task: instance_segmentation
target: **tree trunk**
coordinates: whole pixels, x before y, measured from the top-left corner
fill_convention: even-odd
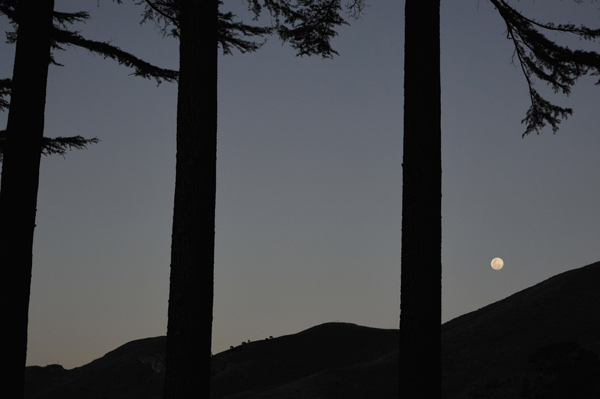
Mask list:
[[[405,399],[441,397],[441,118],[439,13],[440,1],[407,0],[405,10],[404,122],[401,273],[400,356],[400,398]]]
[[[24,375],[27,352],[28,315],[32,268],[33,244],[41,152],[40,148],[43,135],[47,77],[50,58],[50,39],[54,2],[49,0],[28,0],[18,2],[17,15],[18,27],[6,140],[2,170],[0,198],[0,250],[6,287],[10,286],[10,303],[5,306],[8,310],[5,342],[11,347],[3,361],[10,366],[3,377],[9,386],[4,387],[4,392],[11,392],[12,397],[24,397]]]
[[[216,24],[218,5],[217,0],[180,0],[180,70],[178,91],[176,175],[172,234],[171,265],[166,358],[166,373],[164,397],[170,399],[181,398],[208,397],[210,390],[210,363],[212,335],[216,175],[217,85],[217,33]]]

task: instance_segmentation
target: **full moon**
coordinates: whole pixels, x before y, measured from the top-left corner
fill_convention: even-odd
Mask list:
[[[495,270],[499,270],[503,268],[504,264],[503,260],[501,258],[497,257],[491,261],[491,267]]]

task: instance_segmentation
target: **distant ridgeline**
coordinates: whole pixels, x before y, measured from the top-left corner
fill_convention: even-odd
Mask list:
[[[600,289],[600,262],[560,274],[490,305],[447,322],[442,327],[443,399],[508,398],[530,399],[547,398],[600,398]],[[276,397],[302,398],[319,393],[325,398],[391,398],[398,398],[398,330],[377,329],[348,323],[325,323],[295,334],[252,342],[247,342],[212,356],[211,398],[272,398]],[[82,399],[104,397],[115,399],[137,397],[161,399],[164,374],[165,336],[132,341],[83,366],[68,371],[57,365],[27,367],[25,399]]]

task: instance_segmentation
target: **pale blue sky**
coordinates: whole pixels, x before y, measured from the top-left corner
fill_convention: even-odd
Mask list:
[[[365,16],[340,32],[333,45],[341,54],[333,60],[296,58],[292,50],[271,38],[257,54],[225,56],[219,59],[219,124],[213,353],[244,341],[294,333],[324,322],[342,321],[383,328],[398,328],[399,318],[403,72],[403,1],[372,0]],[[58,363],[68,368],[80,366],[131,340],[166,334],[171,221],[174,183],[176,86],[133,78],[127,69],[77,48],[55,54],[62,66],[50,69],[46,115],[46,134],[96,136],[103,141],[87,150],[42,159],[30,315],[28,365]],[[558,273],[600,260],[600,182],[599,89],[590,78],[578,85],[569,98],[552,97],[576,110],[555,136],[550,130],[522,139],[522,119],[528,106],[527,88],[519,69],[511,64],[512,48],[499,17],[487,1],[442,2],[443,256],[443,322],[491,303]],[[139,26],[140,7],[92,1],[56,0],[57,11],[90,10],[92,19],[77,29],[90,38],[106,40],[161,66],[177,68],[177,42],[162,38],[152,25]],[[600,26],[598,4],[586,8],[573,2],[518,2],[521,6],[533,5],[533,12],[579,22]],[[2,43],[1,76],[11,76],[14,48]],[[497,255],[505,260],[504,270],[493,272],[489,263]],[[242,1],[224,0],[238,8]]]

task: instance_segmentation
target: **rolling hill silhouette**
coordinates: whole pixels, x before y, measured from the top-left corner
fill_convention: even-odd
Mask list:
[[[442,390],[444,399],[509,398],[600,398],[600,370],[598,359],[600,352],[600,262],[560,274],[490,305],[447,322],[442,327]],[[325,323],[295,334],[248,343],[215,355],[212,359],[212,399],[314,398],[398,398],[398,331],[373,328],[347,323]],[[157,398],[162,396],[165,336],[132,341],[81,367],[67,370],[58,365],[28,367],[26,371],[26,399]]]
[[[553,344],[572,343],[596,355],[600,355],[600,261],[590,265],[562,273],[499,301],[445,323],[442,328],[442,363],[443,377],[442,390],[444,399],[485,397],[490,398],[502,398],[525,397],[527,389],[537,389],[532,387],[540,373],[529,361],[529,356],[539,350],[551,350]],[[600,375],[597,368],[595,381],[600,381]],[[600,390],[598,395],[590,398],[600,398]]]

